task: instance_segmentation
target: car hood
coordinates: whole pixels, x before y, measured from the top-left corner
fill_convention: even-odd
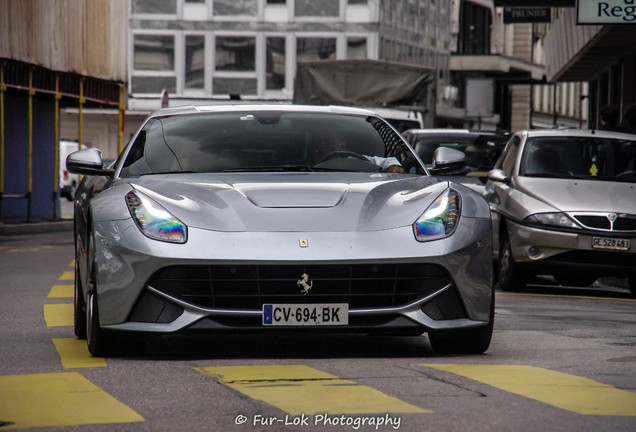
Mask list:
[[[531,178],[525,177],[517,177],[518,188],[528,195],[551,206],[563,212],[573,212],[577,211],[627,213],[636,214],[636,183],[602,181],[592,180]]]
[[[433,177],[417,176],[410,177],[382,174],[344,173],[340,176],[329,173],[292,173],[270,174],[257,173],[253,174],[195,174],[146,176],[129,182],[132,187],[153,198],[189,227],[225,231],[336,231],[379,230],[411,225],[435,199],[448,187],[448,183]]]

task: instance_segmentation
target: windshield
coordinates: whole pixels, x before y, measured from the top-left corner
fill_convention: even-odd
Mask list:
[[[143,128],[132,144],[126,156],[121,173],[122,177],[162,173],[205,172],[330,171],[391,172],[421,174],[426,173],[402,139],[388,124],[376,117],[316,113],[256,111],[257,112],[207,113],[173,116],[151,119]]]
[[[537,137],[528,139],[524,150],[520,167],[520,176],[589,179],[636,182],[636,141],[591,137]]]

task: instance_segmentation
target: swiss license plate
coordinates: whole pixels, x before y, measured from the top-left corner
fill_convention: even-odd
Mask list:
[[[344,325],[348,325],[348,304],[344,303],[340,304],[263,304],[263,325],[280,326],[305,326],[320,325],[325,326]]]
[[[605,249],[622,250],[630,250],[630,240],[628,239],[611,238],[601,237],[593,237],[592,242],[592,247],[595,248]]]

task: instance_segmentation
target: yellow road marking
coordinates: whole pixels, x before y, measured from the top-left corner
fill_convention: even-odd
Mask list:
[[[0,421],[12,423],[6,428],[31,428],[68,426],[90,424],[102,424],[125,423],[144,421],[143,417],[102,390],[77,372],[26,375],[0,376]]]
[[[13,253],[35,253],[39,252],[43,250],[50,250],[54,248],[50,245],[45,245],[43,246],[26,247],[18,248],[10,248],[9,247],[8,252]]]
[[[72,368],[101,367],[107,366],[105,359],[97,357],[92,357],[89,352],[85,341],[74,338],[54,338],[53,342],[60,356],[63,368],[67,369]]]
[[[44,304],[44,315],[46,323],[48,327],[63,326],[70,326],[74,325],[74,304]]]
[[[54,285],[50,291],[47,297],[50,298],[74,298],[74,285]]]
[[[340,414],[403,413],[431,413],[431,411],[420,408],[353,381],[341,379],[335,376],[304,365],[268,365],[262,366],[214,367],[203,367],[195,369],[218,380],[222,384],[234,389],[254,399],[262,401],[274,406],[291,415]]]
[[[422,364],[425,366],[449,372],[469,378],[509,392],[523,396],[566,410],[586,415],[636,416],[636,393],[618,389],[608,385],[589,379],[568,374],[536,367],[516,365],[477,365],[455,364]]]
[[[74,280],[75,274],[74,270],[69,270],[71,271],[64,271],[62,275],[59,279],[60,280]]]

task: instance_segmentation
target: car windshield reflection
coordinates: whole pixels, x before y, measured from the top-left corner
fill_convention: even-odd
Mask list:
[[[634,182],[636,178],[636,141],[617,139],[608,139],[581,137],[537,137],[529,139],[524,151],[523,158],[520,168],[520,175],[528,177],[563,178],[621,181]]]

